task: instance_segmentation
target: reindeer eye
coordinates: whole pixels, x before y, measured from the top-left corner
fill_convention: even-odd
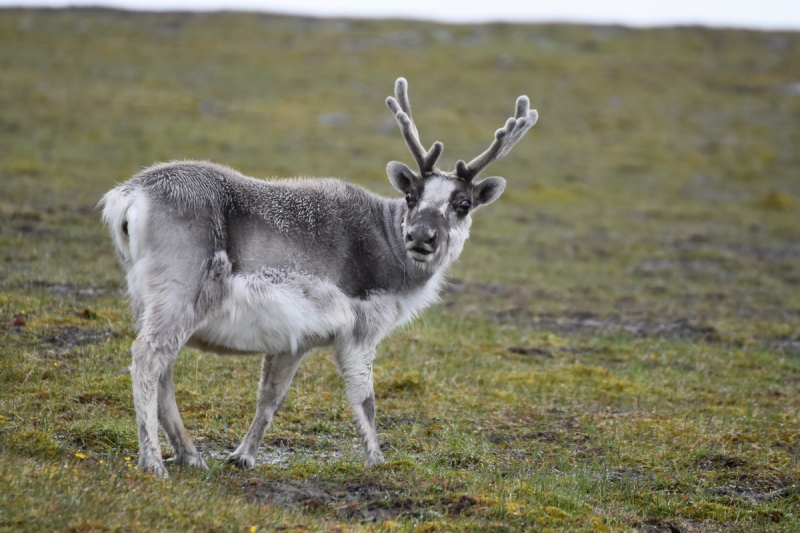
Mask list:
[[[405,200],[409,208],[413,208],[416,204],[416,200],[410,193],[406,193],[405,198]]]
[[[460,214],[466,214],[469,210],[471,207],[471,202],[467,200],[464,200],[455,206],[455,210]]]

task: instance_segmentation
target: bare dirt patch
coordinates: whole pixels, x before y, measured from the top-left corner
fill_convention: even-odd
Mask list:
[[[675,519],[673,520],[664,520],[635,524],[634,527],[643,533],[735,533],[747,531],[741,526],[730,524],[721,524],[710,521],[694,521],[682,519]]]
[[[509,352],[521,355],[532,356],[541,356],[547,358],[554,358],[555,354],[550,350],[545,349],[536,347],[526,347],[510,346],[506,348]]]
[[[686,316],[665,316],[629,308],[631,298],[619,298],[617,302],[620,313],[603,314],[581,309],[574,309],[556,313],[536,312],[530,302],[541,300],[553,300],[553,296],[524,285],[514,284],[489,284],[454,282],[446,290],[447,306],[457,308],[463,299],[468,300],[477,296],[486,297],[481,310],[499,322],[563,333],[575,333],[610,334],[621,333],[639,337],[724,342],[724,335],[706,322],[706,318],[694,316],[687,312]],[[549,357],[555,354],[549,349],[514,346],[507,349],[514,354]],[[709,297],[713,300],[724,299],[726,295],[715,293]]]
[[[756,483],[745,483],[741,484],[735,484],[711,488],[707,492],[713,495],[729,497],[748,501],[751,503],[756,503],[775,500],[788,497],[799,493],[798,489],[790,485],[786,485],[775,488],[765,487]]]
[[[118,334],[110,329],[100,329],[70,325],[61,327],[51,327],[38,335],[40,341],[61,350],[68,350],[77,347],[97,344],[101,344],[112,338],[116,337]]]
[[[441,514],[431,508],[441,506],[436,502],[420,502],[400,495],[399,491],[377,482],[349,483],[339,483],[329,480],[305,480],[299,481],[263,480],[251,477],[243,487],[248,501],[281,506],[287,508],[299,508],[312,512],[324,509],[334,510],[337,514],[346,519],[377,521],[392,519],[402,515],[422,517],[432,514]],[[466,508],[466,502],[462,507]]]
[[[110,293],[115,295],[124,296],[124,291],[120,289],[112,289],[76,283],[53,283],[39,280],[31,283],[34,288],[48,290],[46,291],[68,296],[72,296],[78,299],[85,299]]]
[[[474,506],[478,504],[478,500],[468,495],[463,495],[448,506],[448,513],[455,516],[463,514],[469,509]]]
[[[112,339],[120,337],[120,333],[112,328],[99,328],[74,324],[68,325],[37,327],[30,327],[29,315],[16,314],[9,320],[0,320],[0,334],[5,336],[6,347],[36,347],[40,355],[58,360],[75,359],[84,356],[86,347],[101,345]],[[87,316],[96,316],[90,309],[74,313],[80,317],[88,320]]]
[[[752,504],[769,501],[774,501],[800,495],[800,483],[795,479],[778,474],[768,473],[749,473],[735,472],[738,467],[744,466],[743,459],[723,457],[723,464],[715,465],[717,470],[734,469],[734,476],[728,478],[727,483],[707,488],[708,495],[718,496],[747,501]],[[731,461],[737,466],[727,466]]]
[[[745,459],[733,456],[717,455],[713,455],[711,456],[703,457],[696,462],[696,466],[702,469],[706,470],[735,469],[747,465],[747,461]]]
[[[650,337],[691,340],[702,340],[708,342],[719,342],[723,340],[721,334],[712,326],[691,318],[681,318],[662,321],[657,321],[641,315],[622,315],[618,317],[602,317],[586,311],[577,311],[558,316],[554,315],[545,315],[532,317],[531,322],[539,327],[563,332],[597,331],[605,333],[613,333],[617,332],[628,333],[638,337]]]
[[[800,337],[779,336],[774,338],[768,343],[772,349],[782,354],[796,356],[800,356]]]
[[[710,278],[710,279],[731,277],[731,274],[725,271],[724,266],[721,261],[717,260],[684,258],[676,259],[649,258],[642,261],[630,271],[638,276],[647,277],[668,275],[674,273],[690,279],[695,279]]]
[[[788,259],[800,259],[800,242],[782,246],[772,245],[750,244],[733,245],[730,249],[740,255],[758,260],[759,261],[770,264],[776,264]]]
[[[632,482],[634,483],[641,482],[652,479],[652,475],[633,468],[621,468],[608,471],[601,475],[607,480],[618,483]]]

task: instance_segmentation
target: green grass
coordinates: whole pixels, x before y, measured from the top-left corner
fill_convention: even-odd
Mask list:
[[[102,10],[4,10],[0,19],[0,530],[69,531],[141,530],[486,531],[797,531],[800,527],[800,205],[800,34],[696,28],[649,29],[547,25],[450,26],[402,21],[317,20],[254,14],[135,14]],[[441,305],[381,344],[375,370],[379,434],[389,463],[364,472],[358,439],[335,367],[324,350],[305,361],[262,449],[263,465],[248,473],[224,466],[222,459],[245,433],[254,409],[259,360],[183,351],[176,367],[177,397],[187,427],[211,466],[209,473],[171,467],[168,481],[136,471],[137,440],[127,366],[133,331],[112,249],[94,206],[105,191],[152,162],[188,158],[211,159],[256,176],[335,176],[393,195],[383,170],[388,160],[412,161],[384,103],[396,77],[406,76],[423,142],[444,141],[443,168],[481,153],[512,110],[515,96],[527,93],[542,118],[515,150],[490,170],[509,179],[503,198],[476,214],[473,233]],[[339,126],[318,120],[323,113],[345,114]]]

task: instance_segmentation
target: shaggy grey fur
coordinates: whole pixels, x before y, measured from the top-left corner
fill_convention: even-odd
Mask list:
[[[356,186],[332,179],[258,180],[213,163],[190,161],[154,165],[108,193],[103,200],[103,219],[109,227],[126,279],[138,336],[132,346],[131,374],[140,446],[139,467],[166,475],[157,434],[159,423],[175,451],[175,464],[206,467],[182,423],[175,399],[172,366],[181,347],[187,345],[219,353],[264,353],[255,416],[245,438],[228,460],[243,467],[254,467],[262,437],[285,398],[293,377],[303,357],[316,346],[332,345],[363,445],[366,467],[383,461],[376,434],[372,366],[378,343],[397,326],[405,323],[436,300],[446,268],[458,257],[469,234],[472,211],[499,198],[506,181],[496,176],[472,184],[472,179],[492,160],[502,157],[536,119],[527,110],[527,98],[518,102],[516,115],[488,151],[465,167],[468,174],[441,171],[434,166],[443,148],[438,141],[427,153],[422,149],[416,128],[411,121],[406,82],[401,78],[389,103],[421,171],[417,173],[397,161],[387,165],[388,178],[406,199],[383,198]]]

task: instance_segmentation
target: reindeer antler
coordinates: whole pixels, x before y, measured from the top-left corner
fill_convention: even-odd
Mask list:
[[[515,116],[508,119],[504,127],[499,129],[495,133],[495,139],[487,150],[467,164],[462,160],[457,161],[456,174],[460,179],[470,182],[483,170],[493,162],[505,156],[511,149],[538,120],[538,111],[529,109],[530,103],[527,96],[520,96],[517,100],[516,105]]]
[[[396,80],[395,89],[395,97],[388,97],[386,103],[395,116],[407,146],[414,157],[419,167],[421,176],[428,174],[432,171],[443,150],[442,142],[436,141],[426,153],[419,139],[418,131],[411,118],[411,113],[408,95],[408,83],[402,76]]]

